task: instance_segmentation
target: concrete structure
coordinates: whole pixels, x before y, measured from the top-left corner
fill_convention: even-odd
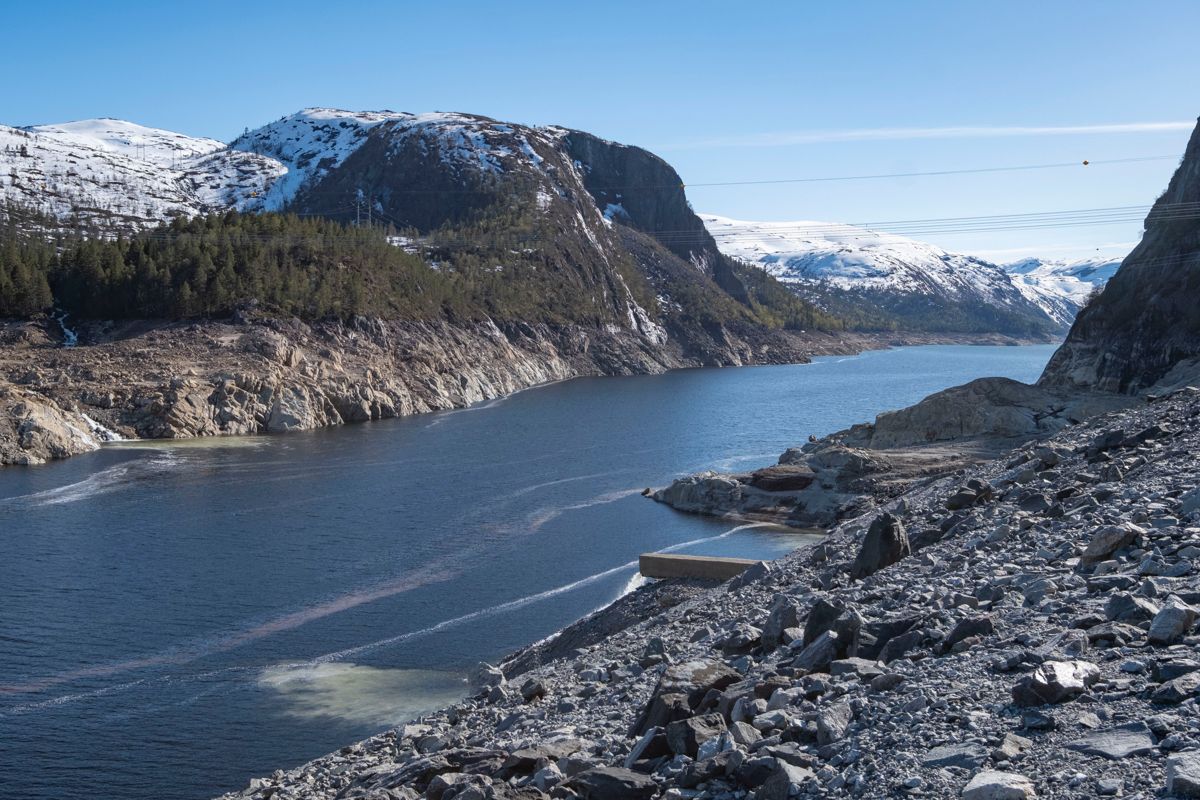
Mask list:
[[[757,561],[747,559],[654,553],[641,554],[639,561],[639,570],[642,575],[649,578],[676,578],[680,577],[713,579],[722,581],[727,580],[741,573]]]

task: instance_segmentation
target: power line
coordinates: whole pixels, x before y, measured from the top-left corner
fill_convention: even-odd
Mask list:
[[[944,176],[1073,168],[1085,169],[1090,167],[1167,160],[1180,160],[1178,154],[1108,159],[1091,159],[1079,161],[922,171],[830,176],[812,176],[776,179],[758,179],[700,182],[686,182],[663,184],[630,184],[607,186],[588,186],[590,192],[606,192],[673,189],[680,188],[714,188],[744,186],[874,180],[896,178]],[[498,185],[470,189],[389,188],[389,194],[446,195],[495,193],[503,188]],[[304,195],[345,194],[344,190],[309,190]],[[520,175],[520,179],[534,179],[535,176]]]
[[[938,176],[1068,168],[1085,168],[1090,166],[1142,162],[1172,159],[1178,159],[1179,155],[1160,155],[1117,159],[1089,160],[1041,164],[972,168],[945,170],[839,176],[807,177],[778,179],[685,183],[686,188],[783,184],[821,182],[869,180],[893,178]]]

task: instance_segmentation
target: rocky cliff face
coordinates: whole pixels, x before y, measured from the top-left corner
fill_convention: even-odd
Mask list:
[[[1142,241],[1130,254],[1100,296],[1080,312],[1066,340],[1047,367],[1039,383],[1044,386],[1084,388],[1131,394],[1141,392],[1161,381],[1175,383],[1200,373],[1200,301],[1200,229],[1195,210],[1200,202],[1200,126],[1192,136],[1181,163],[1164,194],[1158,199],[1147,218]]]
[[[730,329],[720,342],[709,338],[684,348],[679,339],[659,342],[637,332],[616,328],[495,323],[404,322],[359,318],[346,322],[307,323],[266,318],[253,321],[161,324],[139,323],[95,323],[80,332],[87,346],[61,347],[48,322],[10,323],[0,328],[0,464],[38,463],[95,449],[111,432],[122,437],[168,438],[281,432],[387,418],[469,405],[537,385],[578,376],[653,373],[684,366],[798,362],[826,344],[750,328],[740,335]]]

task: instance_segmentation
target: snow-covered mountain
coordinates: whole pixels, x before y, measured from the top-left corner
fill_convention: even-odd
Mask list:
[[[1121,265],[1123,257],[1110,258],[1097,257],[1072,261],[1027,258],[1004,265],[1005,270],[1012,276],[1014,284],[1027,298],[1041,307],[1053,318],[1069,326],[1094,291],[1104,287]]]
[[[702,213],[701,217],[723,253],[746,263],[758,265],[806,299],[814,300],[836,313],[860,317],[864,322],[929,330],[964,331],[998,331],[1025,334],[1042,334],[1065,327],[1070,322],[1049,315],[1038,303],[1026,295],[1002,267],[979,258],[948,252],[931,244],[844,224],[813,221],[779,222],[747,222]]]
[[[377,162],[403,160],[408,147],[408,179],[431,177],[413,174],[414,162],[431,158],[460,177],[470,173],[475,178],[521,167],[540,167],[548,150],[568,133],[565,129],[515,126],[472,115],[449,113],[356,112],[312,107],[247,132],[228,145],[212,139],[198,138],[115,119],[99,119],[19,128],[0,126],[0,201],[31,208],[63,220],[82,220],[106,227],[135,228],[155,225],[172,217],[232,209],[243,211],[280,210],[304,194],[324,211],[354,209],[361,188],[339,185],[319,190],[337,196],[316,200],[317,187],[357,154]],[[386,202],[369,192],[381,211]]]
[[[111,118],[18,128],[0,126],[0,200],[38,210],[64,220],[69,218],[122,227],[139,227],[156,224],[171,217],[227,208],[247,209],[257,207],[264,188],[287,171],[278,161],[231,149],[219,141],[192,137]]]
[[[531,144],[531,139],[556,138],[566,131],[555,128],[525,128],[496,122],[488,118],[458,113],[351,112],[324,108],[310,108],[268,124],[236,139],[230,146],[232,150],[250,152],[275,160],[287,171],[271,184],[264,200],[264,208],[276,210],[291,202],[303,191],[316,185],[342,165],[373,137],[387,141],[387,156],[395,155],[407,140],[417,141],[424,156],[433,153],[443,166],[469,169],[485,174],[498,174],[512,159],[524,160],[537,167],[543,159]]]
[[[520,308],[533,319],[576,320],[634,332],[652,349],[667,345],[671,337],[701,364],[749,358],[738,347],[787,347],[779,323],[801,330],[839,322],[797,299],[763,273],[722,256],[687,202],[679,175],[665,161],[647,151],[561,127],[534,127],[461,113],[358,112],[311,107],[245,133],[229,144],[109,119],[22,128],[0,127],[0,213],[31,230],[58,227],[130,231],[157,225],[176,217],[235,210],[251,212],[280,210],[341,221],[390,224],[405,232],[395,240],[411,245],[434,267],[471,275],[445,299],[448,310],[474,292],[494,292],[492,308]],[[18,213],[30,207],[44,216]]]

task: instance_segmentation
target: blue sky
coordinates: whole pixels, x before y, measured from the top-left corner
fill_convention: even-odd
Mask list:
[[[1153,2],[778,2],[347,2],[62,2],[7,5],[0,122],[20,126],[106,115],[222,140],[306,106],[468,111],[519,122],[563,124],[650,149],[668,159],[689,183],[945,170],[1181,154],[1200,105],[1194,86],[1200,71],[1200,4],[1192,0]],[[1163,160],[1073,169],[748,187],[693,187],[688,193],[696,209],[744,219],[806,219],[859,222],[1034,212],[1149,204],[1165,186],[1176,162]],[[1033,252],[1059,258],[1118,252],[1137,240],[1140,224],[923,237],[947,248],[1009,259]],[[1118,124],[1132,127],[1118,133],[1092,127]],[[1144,129],[1143,123],[1178,123],[1165,129]]]

